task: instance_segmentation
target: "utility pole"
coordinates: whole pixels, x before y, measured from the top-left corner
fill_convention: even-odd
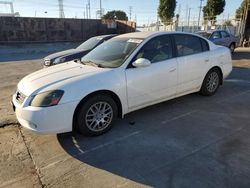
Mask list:
[[[198,7],[199,9],[198,24],[198,28],[199,30],[200,23],[200,19],[202,7],[202,4],[203,0],[200,0],[200,6]]]
[[[9,5],[10,6],[11,14],[15,15],[14,14],[13,2],[7,1],[0,1],[0,4]]]
[[[59,8],[59,18],[65,18],[63,6],[63,0],[58,0]]]
[[[191,8],[189,8],[188,11],[188,24],[187,24],[189,28],[190,17],[190,14]]]
[[[91,13],[90,0],[88,0],[88,4],[89,12],[89,19],[91,19]]]
[[[102,17],[102,0],[100,0],[100,20]]]
[[[88,19],[88,4],[86,4],[86,19]]]
[[[131,20],[132,12],[132,6],[129,6],[129,20]]]

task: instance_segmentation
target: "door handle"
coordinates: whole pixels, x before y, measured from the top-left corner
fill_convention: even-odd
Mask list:
[[[209,59],[205,59],[205,62],[209,62]]]
[[[173,72],[177,69],[175,68],[173,68],[169,70],[169,72]]]

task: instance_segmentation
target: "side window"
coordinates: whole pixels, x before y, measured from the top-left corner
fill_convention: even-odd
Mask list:
[[[179,34],[178,35],[174,35],[177,51],[177,55],[180,57],[181,56],[189,55],[199,53],[203,51],[202,48],[200,38],[193,36],[189,35],[185,35]]]
[[[151,63],[154,63],[162,61],[169,59],[173,57],[171,41],[169,36],[160,36],[152,39],[144,45],[134,58],[133,61],[134,61],[140,58],[145,58],[151,61]]]
[[[226,32],[222,31],[221,34],[223,38],[227,38],[231,36]]]
[[[200,38],[201,43],[203,51],[209,51],[209,46],[208,42],[203,39]]]
[[[213,39],[217,39],[222,38],[220,32],[217,31],[213,33],[211,37]]]

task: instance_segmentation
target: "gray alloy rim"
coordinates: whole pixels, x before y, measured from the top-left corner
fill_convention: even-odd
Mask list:
[[[102,131],[109,126],[113,118],[113,110],[110,104],[106,102],[98,102],[94,104],[88,109],[88,110],[85,117],[85,121],[87,126],[91,131],[98,132]]]
[[[217,88],[219,84],[219,74],[218,76],[217,72],[213,72],[208,76],[207,85],[207,89],[210,93],[214,92]]]

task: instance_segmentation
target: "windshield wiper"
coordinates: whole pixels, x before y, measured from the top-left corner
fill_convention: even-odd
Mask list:
[[[100,64],[95,63],[91,61],[81,61],[82,64],[87,65],[93,66],[101,68],[105,68],[106,67]]]

